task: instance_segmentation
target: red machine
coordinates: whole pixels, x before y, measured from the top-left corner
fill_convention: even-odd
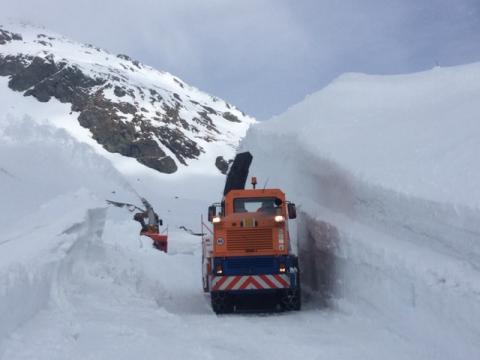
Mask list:
[[[118,207],[127,208],[131,212],[138,210],[133,219],[141,224],[141,228],[140,235],[149,237],[153,242],[153,246],[160,251],[167,252],[168,248],[168,233],[161,233],[159,226],[163,226],[163,222],[157,215],[150,204],[145,198],[140,198],[146,209],[142,209],[133,204],[117,202],[109,200],[106,201],[111,205]],[[147,223],[144,221],[147,220]]]
[[[168,250],[168,235],[161,234],[158,232],[145,231],[147,232],[141,232],[141,235],[147,236],[147,237],[151,238],[153,242],[153,246],[157,249],[166,253]]]
[[[152,239],[154,247],[160,251],[167,252],[168,246],[167,240],[169,235],[160,233],[159,226],[163,225],[163,221],[157,215],[150,204],[146,199],[142,198],[140,199],[147,210],[134,214],[134,220],[139,221],[142,227],[140,234],[146,236]],[[145,220],[146,218],[148,222],[146,225]]]

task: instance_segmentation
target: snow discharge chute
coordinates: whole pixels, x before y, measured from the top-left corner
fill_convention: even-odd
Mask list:
[[[227,177],[223,194],[224,196],[232,190],[244,190],[248,176],[249,169],[253,158],[250,152],[244,152],[236,155],[236,156],[227,175]]]

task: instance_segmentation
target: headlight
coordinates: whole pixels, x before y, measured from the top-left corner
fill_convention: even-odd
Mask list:
[[[216,265],[215,270],[216,275],[221,275],[223,274],[223,270],[221,265]]]
[[[286,268],[285,264],[280,264],[279,268],[279,272],[281,273],[285,273],[286,272]]]
[[[284,222],[285,220],[285,218],[281,215],[276,215],[274,219],[276,223],[277,222]]]
[[[221,218],[218,216],[217,216],[212,219],[212,223],[219,223],[221,222]]]

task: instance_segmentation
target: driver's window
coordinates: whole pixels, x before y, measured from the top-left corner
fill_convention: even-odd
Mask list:
[[[275,198],[242,198],[234,200],[234,213],[253,212],[260,212],[268,214],[275,214],[279,208],[278,203]]]

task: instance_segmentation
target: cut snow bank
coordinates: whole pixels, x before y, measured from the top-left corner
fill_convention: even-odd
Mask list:
[[[130,186],[110,164],[107,160],[95,153],[89,146],[79,143],[65,132],[47,125],[41,125],[28,118],[10,118],[0,118],[0,224],[1,228],[0,239],[0,340],[21,324],[47,305],[59,266],[64,262],[72,247],[83,236],[84,238],[97,228],[90,229],[95,223],[89,215],[84,222],[85,216],[93,211],[102,212],[105,205],[105,198],[133,199],[134,194]]]
[[[56,220],[41,229],[25,229],[25,233],[0,243],[2,254],[0,273],[0,317],[2,321],[0,325],[0,341],[25,322],[29,320],[38,312],[46,307],[50,302],[58,277],[67,275],[65,272],[71,261],[70,252],[84,242],[93,241],[103,227],[105,208],[89,209],[84,221],[80,223],[72,223],[79,218],[79,208],[85,213],[85,208],[77,205],[83,194],[77,194],[74,198],[69,199],[63,198],[44,207],[36,220],[48,216]],[[60,214],[56,205],[64,206],[68,204],[77,207],[77,211],[69,211],[68,215]],[[60,232],[61,226],[69,223],[75,225]],[[39,239],[42,243],[38,243]]]
[[[19,118],[8,115],[0,118],[0,167],[4,171],[0,171],[0,195],[2,200],[0,204],[0,224],[4,228],[16,220],[20,220],[23,215],[34,211],[43,203],[57,196],[76,191],[83,188],[102,199],[121,196],[131,198],[134,193],[133,189],[113,167],[110,162],[97,154],[88,145],[80,143],[64,131],[56,128],[46,123],[41,124],[27,117]]]
[[[356,74],[344,75],[322,91],[312,95],[280,116],[251,128],[242,144],[242,149],[251,151],[255,155],[251,174],[268,181],[268,187],[282,187],[291,200],[300,205],[299,248],[304,283],[313,290],[321,301],[339,307],[345,311],[366,314],[400,336],[418,344],[433,358],[477,359],[480,355],[480,212],[480,168],[476,165],[480,149],[478,116],[480,105],[475,99],[480,97],[480,63],[447,69],[436,68],[428,72],[402,76],[371,76]]]
[[[456,203],[478,208],[480,204],[480,167],[476,166],[480,152],[480,129],[478,117],[480,110],[480,63],[450,68],[435,68],[430,71],[408,75],[386,76],[376,76],[357,74],[345,74],[323,90],[309,96],[301,103],[289,109],[286,113],[258,126],[264,132],[294,137],[308,149],[348,170],[357,178],[406,194],[443,202]],[[276,142],[280,150],[286,147],[284,143]]]

